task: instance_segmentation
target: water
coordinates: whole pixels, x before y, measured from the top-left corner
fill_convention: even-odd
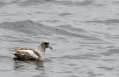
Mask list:
[[[118,59],[119,53],[119,10],[119,1],[117,0],[0,0],[0,44],[1,42],[0,49],[1,49],[0,54],[0,76],[3,77],[119,77],[119,57]],[[52,46],[54,49],[53,50],[47,49],[44,63],[28,62],[19,61],[15,61],[12,59],[13,57],[11,49],[17,47],[25,47],[36,48],[39,44],[40,40],[45,39],[43,38],[47,38],[50,42]]]

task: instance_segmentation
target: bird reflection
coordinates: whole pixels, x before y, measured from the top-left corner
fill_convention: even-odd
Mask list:
[[[14,63],[14,70],[20,70],[18,71],[25,70],[30,70],[28,69],[37,70],[44,70],[44,66],[43,62],[33,61],[23,61],[15,60]]]

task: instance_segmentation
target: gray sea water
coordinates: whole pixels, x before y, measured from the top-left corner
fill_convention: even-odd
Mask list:
[[[119,77],[119,1],[117,0],[0,0],[0,56],[0,77]],[[19,61],[15,61],[12,59],[13,57],[12,53],[14,53],[9,49],[17,47],[23,47],[36,48],[39,44],[40,40],[44,39],[44,38],[49,40],[53,48],[53,50],[47,49],[46,52],[45,57],[45,61],[42,63],[29,62]]]

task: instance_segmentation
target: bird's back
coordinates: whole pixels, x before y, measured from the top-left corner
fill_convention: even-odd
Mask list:
[[[38,56],[35,52],[34,54],[35,50],[28,48],[17,48],[16,47],[15,52],[14,54],[16,59],[26,60],[37,59],[38,57]]]

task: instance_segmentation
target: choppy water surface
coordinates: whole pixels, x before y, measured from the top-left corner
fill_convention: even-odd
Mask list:
[[[3,77],[119,77],[119,21],[119,1],[117,0],[0,0],[0,50],[0,76]],[[20,47],[27,47],[36,48],[42,38],[47,38],[50,42],[54,49],[55,50],[51,50],[47,49],[46,55],[44,63],[26,62],[19,61],[15,61],[11,58],[13,58],[12,51],[10,51],[11,48]]]

